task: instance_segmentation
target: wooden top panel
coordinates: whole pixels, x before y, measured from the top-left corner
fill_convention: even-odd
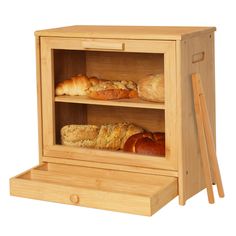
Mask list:
[[[167,26],[169,27],[161,26],[69,26],[65,27],[50,29],[35,31],[35,35],[40,36],[68,37],[94,38],[106,38],[129,39],[148,39],[169,40],[180,40],[186,38],[195,36],[199,34],[214,31],[217,29],[214,27],[173,27]]]

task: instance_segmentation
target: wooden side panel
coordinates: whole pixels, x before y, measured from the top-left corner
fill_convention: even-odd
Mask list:
[[[182,137],[180,144],[181,148],[180,152],[183,158],[179,160],[179,184],[180,204],[184,204],[186,200],[204,188],[205,184],[203,174],[198,141],[193,99],[193,94],[192,90],[191,77],[192,73],[200,73],[202,80],[208,108],[213,131],[215,138],[215,92],[214,69],[214,33],[210,33],[182,41],[178,41],[177,58],[182,61],[178,65],[178,77],[177,79],[178,83],[177,87],[178,93],[177,95],[180,109],[178,115],[178,123]]]

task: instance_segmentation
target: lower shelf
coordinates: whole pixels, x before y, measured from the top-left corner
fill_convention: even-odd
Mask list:
[[[151,175],[112,170],[76,166],[50,163],[46,163],[14,177],[10,181],[10,187],[11,195],[49,201],[88,207],[125,212],[149,216],[153,214],[175,197],[177,196],[177,178],[171,177]]]

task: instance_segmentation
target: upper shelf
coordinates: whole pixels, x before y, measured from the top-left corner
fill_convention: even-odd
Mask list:
[[[138,98],[127,99],[113,100],[97,100],[89,98],[86,96],[68,96],[64,95],[62,96],[56,96],[55,98],[55,102],[75,103],[84,104],[100,105],[111,106],[130,107],[143,108],[156,109],[160,109],[164,110],[166,108],[165,107],[164,103],[160,103],[145,101]]]

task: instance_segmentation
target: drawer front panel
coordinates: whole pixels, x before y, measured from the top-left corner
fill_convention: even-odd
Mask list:
[[[152,175],[129,173],[121,171],[115,171],[100,169],[48,163],[38,167],[34,168],[27,172],[11,179],[10,183],[11,195],[35,199],[82,206],[118,211],[144,215],[151,215],[172,199],[177,195],[177,179],[173,177],[154,176]]]

